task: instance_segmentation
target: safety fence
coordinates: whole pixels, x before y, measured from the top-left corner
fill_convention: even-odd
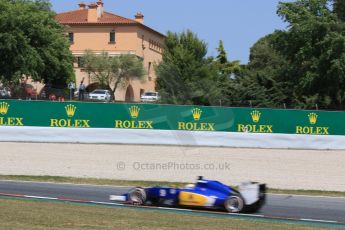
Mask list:
[[[293,110],[246,108],[206,107],[200,106],[179,106],[152,104],[124,104],[102,103],[58,102],[7,100],[0,100],[0,127],[31,127],[50,128],[52,135],[58,130],[53,128],[68,128],[65,133],[69,133],[68,129],[77,129],[79,134],[88,133],[94,133],[96,140],[97,133],[90,131],[86,132],[81,130],[90,129],[116,129],[117,135],[121,135],[120,130],[141,130],[136,138],[142,139],[145,144],[145,132],[156,133],[158,139],[162,132],[151,132],[160,131],[183,132],[185,136],[192,132],[195,137],[193,143],[183,143],[187,144],[195,144],[198,135],[205,136],[220,136],[220,133],[226,133],[224,141],[208,140],[211,144],[204,145],[213,145],[212,141],[221,146],[227,146],[231,141],[228,134],[235,134],[245,142],[248,135],[243,134],[255,134],[255,138],[266,138],[271,138],[276,134],[292,134],[294,139],[303,141],[302,136],[318,136],[317,140],[320,140],[320,136],[338,136],[342,141],[345,134],[345,112]],[[259,145],[251,146],[231,144],[235,147],[267,147]],[[290,145],[286,147],[294,147],[303,148],[303,146]],[[332,142],[332,146],[323,148],[333,148],[337,143]],[[315,146],[319,143],[309,143],[309,146]],[[165,142],[157,141],[161,144],[172,144]],[[279,140],[287,136],[279,136]],[[130,143],[136,142],[131,139]],[[93,139],[89,136],[88,140]],[[147,141],[151,143],[152,139]],[[268,136],[264,134],[272,134]]]

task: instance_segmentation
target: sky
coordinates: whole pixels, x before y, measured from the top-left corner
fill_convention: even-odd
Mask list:
[[[105,7],[105,11],[117,14],[124,17],[133,19],[136,12],[141,12],[145,15],[144,24],[164,34],[168,31],[179,32],[189,29],[196,33],[199,39],[205,41],[208,45],[208,56],[217,56],[217,49],[220,40],[224,40],[223,41],[229,60],[239,60],[243,64],[248,63],[250,49],[258,40],[264,36],[273,32],[277,29],[286,29],[287,25],[283,21],[276,13],[279,0],[174,0],[103,0]],[[78,4],[82,0],[51,0],[54,11],[58,13],[78,9]],[[84,0],[84,3],[94,2],[97,0]]]

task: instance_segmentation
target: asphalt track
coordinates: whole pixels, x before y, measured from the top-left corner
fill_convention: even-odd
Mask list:
[[[268,194],[266,204],[259,212],[254,214],[253,217],[271,218],[275,219],[303,221],[312,223],[337,224],[338,227],[345,227],[345,197],[302,196],[298,195],[282,195]],[[109,203],[109,195],[120,195],[128,191],[130,187],[105,186],[87,185],[60,184],[48,183],[25,182],[7,181],[0,181],[0,196],[11,196],[29,198],[64,200],[74,202],[90,202],[94,204],[105,204]]]

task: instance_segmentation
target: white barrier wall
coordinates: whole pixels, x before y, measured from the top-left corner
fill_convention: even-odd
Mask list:
[[[345,136],[307,135],[255,133],[212,132],[202,131],[179,131],[157,130],[123,129],[94,128],[90,129],[76,128],[58,128],[36,127],[0,127],[0,141],[5,142],[45,142],[68,143],[82,143],[117,144],[137,144],[160,145],[206,146],[224,147],[257,148],[300,149],[318,149],[322,150],[331,149],[338,150],[345,149]]]

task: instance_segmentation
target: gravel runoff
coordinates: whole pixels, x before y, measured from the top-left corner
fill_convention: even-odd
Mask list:
[[[165,146],[121,145],[81,144],[18,143],[12,143],[2,142],[0,156],[0,174],[9,175],[41,175],[79,177],[133,180],[192,182],[200,175],[234,185],[244,181],[253,181],[266,182],[271,188],[294,189],[301,189],[345,191],[345,151],[330,151],[266,149],[256,149],[193,147]]]

